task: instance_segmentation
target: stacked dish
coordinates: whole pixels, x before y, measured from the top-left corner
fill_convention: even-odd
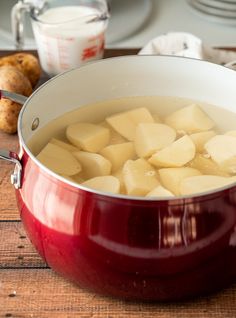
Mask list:
[[[236,25],[236,0],[188,0],[188,1],[192,8],[193,8],[200,14],[204,17],[205,17],[212,20],[213,21],[227,24]]]

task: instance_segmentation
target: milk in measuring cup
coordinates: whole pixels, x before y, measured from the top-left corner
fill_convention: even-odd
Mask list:
[[[42,68],[50,75],[55,75],[66,70],[77,67],[89,61],[102,58],[104,49],[104,34],[106,26],[106,21],[96,20],[98,21],[86,23],[86,21],[93,19],[93,17],[99,17],[100,13],[97,9],[83,6],[65,6],[61,7],[50,8],[42,14],[38,16],[38,20],[33,21],[33,28],[38,50],[38,52]]]

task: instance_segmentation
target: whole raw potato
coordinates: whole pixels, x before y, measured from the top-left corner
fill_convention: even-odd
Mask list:
[[[32,87],[34,87],[37,83],[40,77],[41,71],[41,70],[38,59],[33,55],[32,54],[21,52],[23,53],[19,53],[13,54],[0,58],[0,66],[7,66],[7,65],[16,67],[19,70],[28,78],[31,83]]]
[[[0,89],[6,90],[8,91],[17,93],[25,96],[29,96],[32,92],[32,87],[30,82],[17,68],[10,66],[4,66],[0,68]],[[0,130],[1,130],[7,133],[15,133],[17,130],[17,122],[19,113],[22,105],[19,104],[6,99],[0,99]]]

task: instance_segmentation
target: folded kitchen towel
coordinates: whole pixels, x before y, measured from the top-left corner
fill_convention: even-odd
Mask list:
[[[201,39],[189,33],[179,32],[171,32],[166,34],[159,36],[147,43],[139,53],[141,55],[147,55],[151,54],[156,55],[160,54],[165,55],[174,55],[206,60],[215,63],[225,65],[232,68],[236,69],[236,50],[235,52],[227,50],[215,48],[209,46],[203,43]]]

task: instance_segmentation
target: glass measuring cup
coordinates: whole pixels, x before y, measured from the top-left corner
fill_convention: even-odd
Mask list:
[[[103,56],[105,40],[105,31],[107,27],[109,16],[109,10],[106,0],[69,0],[65,1],[59,0],[21,0],[12,8],[12,25],[15,42],[17,49],[22,49],[24,44],[24,37],[23,22],[25,13],[29,12],[40,61],[43,70],[51,76],[58,74],[66,70],[77,67],[90,61],[102,58]]]

